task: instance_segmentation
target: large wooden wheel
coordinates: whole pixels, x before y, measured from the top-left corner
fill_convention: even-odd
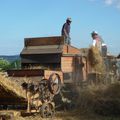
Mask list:
[[[56,73],[52,73],[49,78],[48,82],[48,86],[51,93],[55,95],[59,93],[61,88],[61,81],[60,76]]]

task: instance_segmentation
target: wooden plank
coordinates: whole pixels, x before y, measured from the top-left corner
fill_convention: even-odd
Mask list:
[[[62,47],[63,49],[62,45],[43,45],[45,46],[42,45],[40,46],[34,46],[24,47],[24,48],[21,53],[21,55],[23,55],[30,54],[28,55],[33,54],[57,54],[62,53]]]
[[[24,63],[33,63],[31,64],[36,63],[42,64],[45,63],[60,63],[61,58],[61,54],[43,54],[39,55],[36,54],[32,55],[21,55],[21,62]]]
[[[20,77],[24,77],[37,76],[44,76],[44,70],[38,69],[25,69],[21,70],[8,70],[7,72],[8,76]]]
[[[61,36],[55,36],[51,37],[46,37],[32,38],[26,38],[24,39],[24,43],[25,47],[28,46],[34,46],[47,45],[59,45],[64,44],[64,38]]]
[[[24,99],[18,99],[17,97],[17,99],[13,97],[14,98],[0,98],[0,105],[18,105],[27,104],[27,101]]]
[[[83,57],[82,60],[84,64],[84,66],[82,70],[83,70],[83,80],[86,81],[87,79],[88,70],[86,69],[88,69],[87,66],[87,58]]]

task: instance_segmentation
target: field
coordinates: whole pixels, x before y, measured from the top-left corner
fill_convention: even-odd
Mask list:
[[[105,116],[101,116],[96,114],[90,113],[85,113],[78,111],[80,112],[74,112],[76,111],[72,112],[56,112],[56,115],[52,118],[43,118],[39,115],[33,115],[25,116],[23,117],[18,114],[15,115],[15,117],[11,117],[11,119],[8,117],[7,116],[5,120],[120,120],[120,117],[110,116],[111,117]]]
[[[72,95],[72,91],[71,90],[71,94],[74,98],[72,98],[72,102],[70,104],[76,103],[74,104],[76,105],[74,109],[62,109],[59,111],[56,110],[55,116],[52,118],[47,118],[47,120],[120,120],[120,92],[119,94],[120,88],[120,84],[118,81],[117,83],[106,85],[97,85],[88,86],[88,87],[84,89],[80,89],[79,86],[77,87],[72,86],[70,87],[72,90],[77,92],[77,96],[73,96],[74,94]],[[12,111],[12,112],[8,110],[2,111],[1,109],[0,113],[0,117],[1,116],[7,120],[12,120],[14,117],[14,120],[46,120],[41,117],[40,114],[37,114],[21,115],[20,111]],[[10,86],[6,86],[6,82],[7,83],[8,83],[8,78],[0,76],[2,81],[1,84],[2,86],[5,85],[4,87],[15,91],[13,92],[19,95],[21,95],[22,94],[18,94],[17,91],[21,91],[13,84],[14,82],[8,84]],[[62,99],[66,99],[66,95],[64,94],[63,93]],[[63,106],[67,104],[65,103],[63,103]],[[12,86],[15,88],[14,89],[11,87]],[[7,89],[5,90],[8,92],[9,92]],[[75,90],[72,89],[76,88],[75,89]],[[9,114],[7,113],[11,113],[11,114]],[[4,120],[3,118],[2,120]],[[10,83],[10,80],[9,81]],[[11,115],[12,113],[12,116]]]
[[[6,118],[8,116],[5,120],[11,120],[14,118],[14,120],[120,120],[120,92],[119,94],[120,88],[120,83],[117,83],[106,86],[91,86],[87,88],[80,91],[79,92],[79,96],[77,96],[78,100],[77,98],[75,102],[76,103],[76,107],[75,108],[71,110],[67,109],[63,109],[59,111],[56,111],[55,116],[52,118],[48,118],[44,119],[39,115],[41,114],[23,114],[21,115],[20,111],[12,111],[11,113],[14,113],[14,115],[12,114],[13,116],[15,116],[10,119],[7,119],[10,118],[10,115],[6,113],[9,113],[9,111],[7,110],[5,111],[0,111],[0,116],[4,114]],[[2,112],[2,114],[1,113]]]

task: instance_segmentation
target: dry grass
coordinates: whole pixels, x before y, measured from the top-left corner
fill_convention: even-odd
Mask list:
[[[77,112],[73,111],[75,112],[57,112],[55,116],[52,118],[43,118],[38,114],[31,115],[24,117],[20,116],[20,114],[15,115],[10,118],[13,118],[10,120],[14,120],[13,119],[16,120],[120,120],[120,118],[118,117],[107,117],[98,115],[91,113],[87,113],[87,114],[82,112],[82,111]],[[4,115],[6,114],[6,116],[10,116],[10,114],[9,113],[10,113],[13,114],[11,113],[15,114],[13,113],[17,111],[9,111],[11,112],[4,113]]]
[[[108,116],[116,116],[120,115],[120,91],[119,93],[120,89],[120,83],[114,83],[116,84],[112,84],[107,86],[102,85],[98,86],[91,86],[86,89],[80,91],[79,94],[80,92],[79,98],[79,102],[78,100],[79,108],[77,109],[82,109],[86,111],[92,111],[98,114]]]
[[[15,96],[23,98],[26,98],[26,94],[24,90],[22,89],[21,85],[23,82],[27,82],[27,83],[31,81],[35,83],[36,84],[43,78],[39,77],[8,77],[5,73],[1,72],[0,73],[0,87],[1,87],[6,91],[8,91],[8,93],[11,93]],[[2,97],[1,95],[0,97]]]
[[[15,117],[15,120],[120,120],[120,118],[118,117],[107,117],[94,114],[90,113],[86,114],[81,112],[59,112],[61,113],[56,113],[56,116],[52,118],[44,118],[44,119],[40,117],[42,116],[38,115],[34,116],[22,117]]]
[[[19,97],[25,98],[26,96],[25,91],[23,91],[22,87],[16,82],[9,79],[9,77],[7,77],[4,73],[0,73],[0,86],[1,86],[7,91],[9,91]]]
[[[105,69],[105,66],[101,55],[97,47],[90,47],[88,54],[88,56],[89,62],[94,71],[97,72],[104,73]]]
[[[113,106],[117,99],[120,100],[120,85],[119,83],[115,83],[117,84],[113,84],[108,86],[101,85],[103,86],[90,86],[86,89],[82,89],[78,92],[80,93],[78,99],[74,102],[78,103],[76,110],[75,110],[71,112],[61,111],[63,112],[58,112],[56,113],[54,118],[43,119],[40,115],[33,115],[24,117],[20,116],[15,116],[14,120],[120,120],[120,117],[112,116],[111,115],[111,111],[110,110],[114,111],[118,110],[116,107],[118,106],[119,108],[119,104],[117,101],[117,105],[115,108],[112,107],[114,109],[111,109],[111,104],[108,104],[110,99]],[[110,112],[106,113],[108,114],[108,116],[104,116],[100,115],[96,114],[96,109],[97,111],[97,113],[101,114],[101,110],[102,111],[105,113],[107,112],[105,111],[110,111]],[[106,109],[103,105],[107,106],[107,109]]]

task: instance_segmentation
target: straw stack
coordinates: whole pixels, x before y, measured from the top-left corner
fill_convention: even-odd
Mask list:
[[[88,54],[88,56],[89,62],[94,71],[97,72],[104,73],[105,69],[105,67],[103,59],[100,53],[100,52],[97,47],[90,47]]]
[[[13,95],[18,97],[19,98],[25,98],[26,96],[25,91],[24,91],[19,83],[13,80],[8,77],[6,76],[8,75],[3,74],[5,73],[0,72],[0,87],[2,87],[2,89],[3,89],[9,93],[13,94]],[[2,92],[1,90],[0,92]]]

